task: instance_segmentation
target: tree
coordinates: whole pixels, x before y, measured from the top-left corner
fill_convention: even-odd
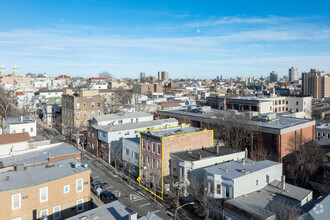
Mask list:
[[[13,110],[12,103],[12,99],[10,93],[6,91],[1,87],[0,88],[0,113],[1,117],[5,117],[9,116],[12,110]]]
[[[293,152],[283,158],[283,164],[285,172],[293,174],[295,186],[296,185],[304,186],[306,182],[306,179],[313,175],[317,172],[319,168],[322,163],[324,153],[321,147],[313,141],[307,140],[301,137],[301,135],[297,135],[294,137],[290,138],[289,143],[290,147]]]
[[[106,71],[101,71],[103,72],[99,73],[99,77],[102,77],[107,79],[108,80],[112,79],[113,77],[111,73],[110,75],[110,73]]]
[[[249,120],[243,116],[231,114],[224,115],[220,115],[215,119],[211,119],[204,123],[204,127],[214,130],[214,136],[217,140],[216,146],[219,141],[223,141],[224,145],[232,148],[237,150],[241,150],[251,143],[251,139],[258,134],[258,130],[254,124]]]
[[[299,207],[290,205],[290,204],[283,199],[279,197],[275,197],[268,208],[268,209],[276,215],[276,219],[279,220],[285,219],[289,220],[298,219],[298,218],[300,214],[301,210]]]

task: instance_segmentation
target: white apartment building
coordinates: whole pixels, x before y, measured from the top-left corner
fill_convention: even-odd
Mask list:
[[[26,116],[22,116],[20,117],[7,117],[3,119],[3,134],[11,134],[28,132],[31,138],[37,136],[37,134],[36,121],[31,118],[32,117]]]
[[[25,133],[9,134],[4,134],[0,135],[0,156],[5,156],[12,155],[13,153],[22,151],[30,149],[29,148],[29,143],[30,137],[28,133],[26,131]]]
[[[94,125],[102,126],[105,125],[114,125],[132,123],[143,122],[148,121],[152,121],[153,119],[153,115],[148,113],[142,112],[126,112],[128,113],[109,114],[95,117],[91,120],[91,124]]]

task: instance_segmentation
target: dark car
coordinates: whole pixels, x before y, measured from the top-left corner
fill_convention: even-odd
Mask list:
[[[104,191],[105,190],[103,186],[100,182],[96,181],[92,181],[94,182],[91,182],[91,190],[94,194],[99,195],[101,191]]]
[[[101,201],[105,203],[105,204],[118,200],[118,198],[112,193],[108,191],[104,191],[106,190],[102,191],[100,194],[100,197]]]

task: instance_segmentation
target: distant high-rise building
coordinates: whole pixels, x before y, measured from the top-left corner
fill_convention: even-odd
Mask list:
[[[160,80],[167,81],[168,79],[168,72],[166,71],[158,71],[158,80]]]
[[[289,82],[291,82],[298,81],[299,79],[299,73],[297,68],[293,67],[292,66],[289,70]]]
[[[270,74],[270,82],[277,82],[278,80],[278,73],[276,71],[272,71]]]
[[[140,80],[143,80],[145,77],[145,73],[144,72],[140,72]]]
[[[221,74],[220,76],[220,80],[224,79],[223,78]]]
[[[305,95],[310,95],[318,99],[330,97],[330,76],[326,74],[323,72],[318,71],[315,69],[310,69],[312,70],[308,73],[302,73],[302,94]]]
[[[0,76],[4,77],[5,75],[5,66],[2,65],[1,67]]]

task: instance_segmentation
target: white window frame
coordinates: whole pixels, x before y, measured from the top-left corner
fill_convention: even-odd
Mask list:
[[[61,219],[61,205],[57,205],[59,206],[54,206],[53,209],[53,220],[56,220]],[[54,209],[59,208],[59,210],[57,213],[56,210]],[[56,215],[54,214],[59,213],[59,215],[57,218]]]
[[[83,178],[79,178],[81,179],[77,179],[76,182],[76,192],[82,192],[83,190]],[[81,181],[81,190],[78,189],[78,182]]]
[[[161,148],[161,144],[159,143],[157,143],[157,155],[160,155]]]
[[[156,143],[154,142],[152,142],[152,153],[155,153],[156,149]]]
[[[151,141],[147,140],[147,151],[150,152],[150,142]]]
[[[82,198],[83,199],[79,199],[78,198],[77,203],[76,209],[77,213],[83,212],[84,210],[84,199]],[[78,209],[80,205],[81,205],[82,209],[80,210]],[[80,202],[81,200],[81,203]]]
[[[12,220],[21,220],[21,217],[15,217],[17,218],[13,218]]]
[[[43,209],[45,210],[41,210],[40,213],[40,220],[42,217],[42,212],[46,211],[47,215],[46,213],[46,217],[50,216],[48,214],[48,209]]]
[[[65,194],[70,192],[70,184],[67,184],[66,186],[65,184],[63,190]],[[66,190],[66,187],[68,187],[68,190]]]
[[[40,198],[40,202],[44,202],[48,201],[48,187],[44,187],[39,189]],[[46,199],[42,200],[42,190],[46,189],[44,190],[46,190]]]
[[[21,193],[16,194],[12,195],[12,210],[16,210],[21,208]],[[19,200],[19,206],[18,207],[14,207],[14,197],[17,196],[18,196]]]

